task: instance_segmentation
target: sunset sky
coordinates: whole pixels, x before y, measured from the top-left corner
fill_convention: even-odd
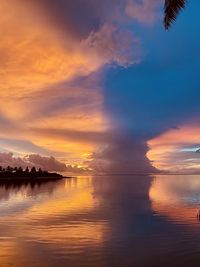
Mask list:
[[[111,0],[107,1],[91,0],[0,0],[0,28],[1,32],[0,53],[1,63],[0,76],[1,99],[0,114],[0,165],[35,166],[55,171],[66,171],[74,173],[85,173],[89,170],[99,173],[142,173],[162,171],[195,173],[200,171],[200,153],[196,153],[200,145],[200,88],[199,69],[200,55],[199,50],[200,40],[197,35],[200,25],[198,10],[200,4],[195,1],[188,1],[187,7],[170,30],[166,32],[162,24],[163,0]]]

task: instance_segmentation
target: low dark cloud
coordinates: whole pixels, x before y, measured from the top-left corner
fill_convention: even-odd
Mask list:
[[[51,171],[64,172],[68,174],[78,175],[83,174],[88,174],[92,171],[88,168],[75,165],[66,164],[56,159],[52,156],[46,157],[48,156],[42,156],[38,154],[30,154],[23,157],[18,157],[13,155],[13,153],[9,152],[1,152],[0,155],[0,166],[7,167],[7,166],[16,167],[22,167],[24,170],[27,166],[30,167],[30,168],[34,166],[37,168],[41,168],[44,170]]]
[[[12,154],[14,153],[8,153],[4,152],[6,153],[0,153],[0,165],[4,167],[10,166],[15,167],[15,166],[18,167],[26,168],[27,166],[31,167],[34,166],[37,168],[41,168],[45,170],[52,171],[66,171],[67,169],[66,165],[64,163],[60,162],[53,157],[47,157],[41,156],[37,154],[33,154],[22,157],[16,157]]]
[[[64,163],[60,162],[53,157],[44,157],[36,154],[32,154],[25,157],[25,158],[30,164],[44,169],[44,170],[55,171],[66,171],[66,165]]]

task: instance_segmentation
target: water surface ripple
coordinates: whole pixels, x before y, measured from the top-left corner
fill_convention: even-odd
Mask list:
[[[64,267],[68,266],[103,267],[122,266],[126,267],[187,266],[200,266],[200,222],[196,215],[200,208],[200,176],[167,175],[145,176],[122,176],[81,177],[45,183],[7,184],[0,183],[0,266],[9,266],[20,267],[24,266],[35,267]]]

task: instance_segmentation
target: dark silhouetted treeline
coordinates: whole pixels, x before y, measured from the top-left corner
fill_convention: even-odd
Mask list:
[[[13,178],[20,179],[59,179],[64,178],[61,174],[44,171],[40,168],[38,170],[34,167],[30,168],[30,170],[27,166],[24,170],[22,167],[12,167],[8,166],[5,168],[4,169],[1,165],[0,167],[0,179],[15,179]]]

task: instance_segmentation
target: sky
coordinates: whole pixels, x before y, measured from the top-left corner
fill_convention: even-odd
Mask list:
[[[163,0],[109,0],[104,3],[98,0],[39,0],[1,0],[0,7],[1,16],[0,21],[1,38],[0,49],[1,64],[0,73],[1,102],[0,111],[0,163],[3,167],[8,165],[41,167],[53,171],[64,171],[72,173],[134,173],[173,172],[195,173],[200,171],[200,153],[195,152],[200,148],[200,136],[199,117],[200,111],[199,50],[200,40],[198,33],[200,22],[197,11],[200,4],[193,1],[188,1],[186,8],[169,31],[165,31],[162,22]]]

